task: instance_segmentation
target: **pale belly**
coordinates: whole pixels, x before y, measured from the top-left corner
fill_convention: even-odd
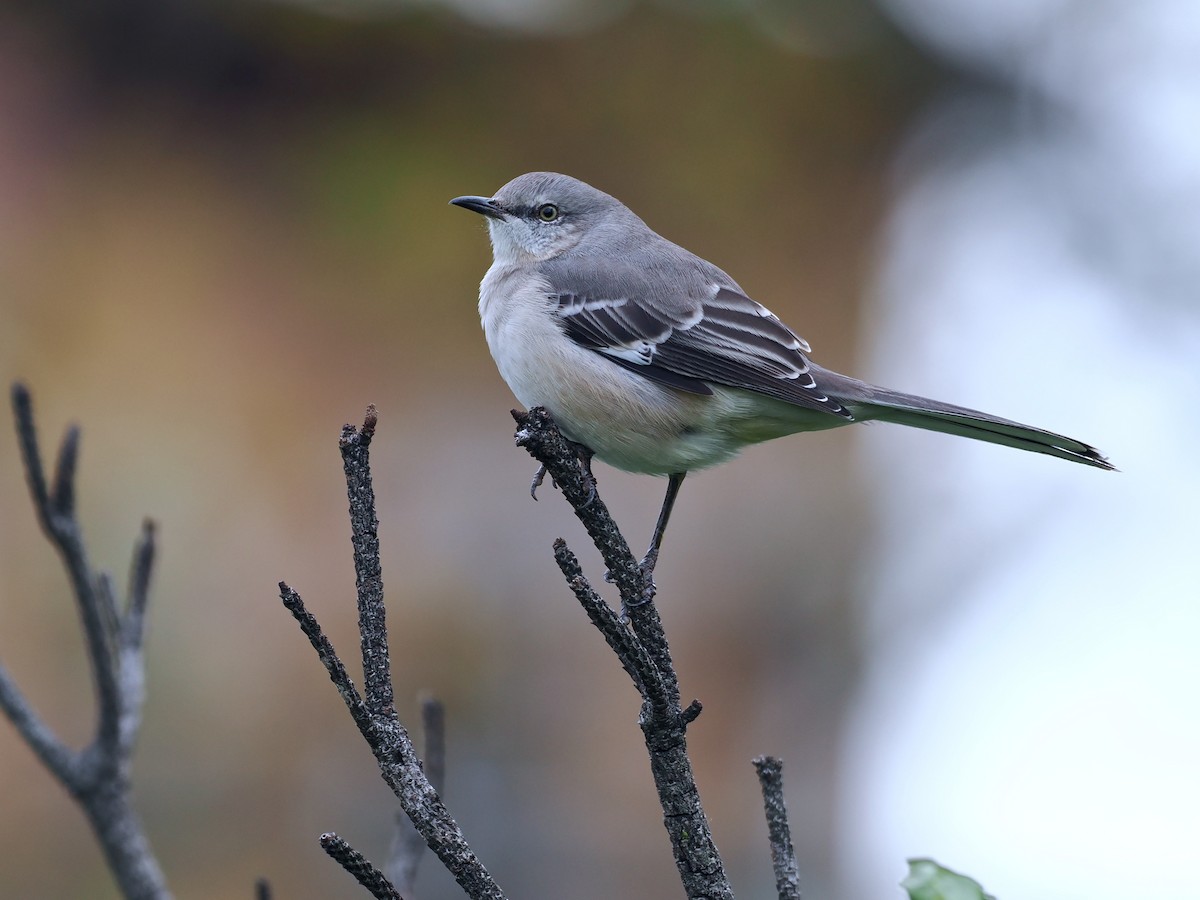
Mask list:
[[[527,340],[527,345],[519,350],[503,339],[490,345],[500,373],[519,401],[527,408],[546,407],[567,437],[591,449],[599,460],[626,471],[660,475],[681,473],[718,464],[734,456],[745,446],[801,431],[837,426],[845,421],[829,414],[804,409],[745,390],[715,386],[713,395],[699,395],[665,387],[572,342],[561,335],[545,335],[543,340]]]

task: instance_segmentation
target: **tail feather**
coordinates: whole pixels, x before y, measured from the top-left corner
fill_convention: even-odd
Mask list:
[[[884,421],[945,433],[1049,455],[1106,470],[1115,470],[1114,466],[1095,448],[1083,442],[1055,433],[970,409],[872,386],[838,375],[839,383],[835,386],[818,377],[818,383],[826,393],[835,398],[853,412],[856,418]]]

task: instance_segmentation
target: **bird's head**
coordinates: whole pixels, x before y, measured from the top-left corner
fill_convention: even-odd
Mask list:
[[[450,203],[486,216],[496,262],[502,264],[549,260],[569,251],[587,237],[601,234],[605,223],[622,213],[631,215],[619,201],[581,181],[562,174],[540,172],[521,175],[502,187],[493,197],[465,196],[452,199]]]

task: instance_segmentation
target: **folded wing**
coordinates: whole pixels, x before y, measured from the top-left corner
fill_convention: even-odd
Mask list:
[[[711,383],[754,391],[805,407],[852,419],[852,414],[817,388],[805,354],[811,348],[767,309],[732,287],[710,283],[696,296],[655,297],[652,293],[640,296],[631,284],[623,291],[570,290],[557,293],[558,311],[567,335],[581,345],[653,380],[696,394],[712,394]]]

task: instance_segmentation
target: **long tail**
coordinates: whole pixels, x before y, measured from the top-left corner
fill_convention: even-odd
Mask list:
[[[812,365],[814,376],[821,390],[851,410],[858,419],[873,419],[955,435],[1044,454],[1107,470],[1115,470],[1114,466],[1092,446],[1065,436],[970,409],[877,387]]]

